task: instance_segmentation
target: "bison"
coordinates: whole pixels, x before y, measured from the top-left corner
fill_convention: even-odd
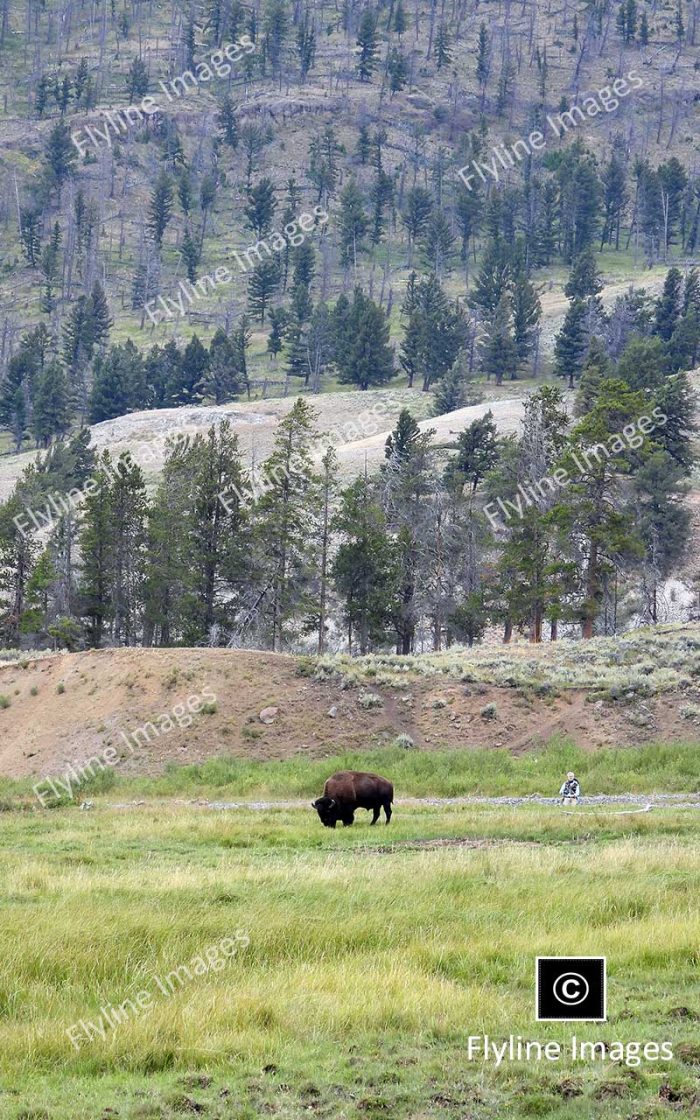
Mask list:
[[[345,827],[353,824],[355,810],[360,808],[373,811],[372,825],[376,824],[383,806],[388,826],[392,815],[393,787],[392,783],[386,779],[373,773],[353,771],[341,771],[328,778],[324,786],[324,795],[312,803],[325,827],[334,828],[340,819]]]

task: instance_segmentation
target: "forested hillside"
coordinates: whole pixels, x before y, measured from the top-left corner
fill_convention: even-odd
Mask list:
[[[478,641],[495,626],[502,637],[606,634],[674,613],[670,577],[684,575],[683,612],[693,614],[692,531],[695,397],[692,378],[700,345],[697,3],[421,3],[405,0],[376,4],[220,0],[188,4],[1,1],[2,119],[0,126],[0,448],[17,486],[0,509],[0,646],[243,645],[280,649],[417,650]],[[197,435],[170,417],[171,443],[159,451],[157,476],[129,452],[94,451],[89,427],[139,412],[220,406],[288,397],[274,436],[261,455],[238,440],[235,416]],[[319,423],[315,401],[340,389],[357,392],[357,424],[343,428]],[[340,469],[343,446],[380,434],[387,443],[382,464],[355,456]],[[524,420],[517,434],[500,429],[489,404],[518,397]],[[387,388],[402,391],[390,409],[372,407]],[[466,425],[457,410],[482,402],[481,413]],[[416,420],[447,415],[437,434]]]

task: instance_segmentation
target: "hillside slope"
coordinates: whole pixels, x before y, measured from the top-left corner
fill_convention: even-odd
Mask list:
[[[314,758],[391,743],[400,733],[410,735],[418,749],[464,749],[487,746],[519,752],[557,737],[569,737],[582,747],[693,740],[700,715],[700,688],[696,684],[699,626],[635,635],[631,640],[601,639],[583,645],[567,642],[536,648],[526,644],[397,660],[389,658],[311,660],[260,652],[201,649],[119,649],[58,655],[0,666],[0,725],[0,774],[11,777],[56,775],[112,747],[119,752],[123,773],[159,773],[167,763],[197,762],[219,754],[273,761],[302,753]],[[188,716],[186,705],[191,696],[208,702],[214,710]],[[152,727],[131,751],[133,731],[150,722]],[[259,714],[269,707],[277,709],[266,723]]]

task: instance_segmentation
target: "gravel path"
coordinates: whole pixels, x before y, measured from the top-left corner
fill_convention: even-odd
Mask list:
[[[587,808],[630,805],[639,809],[654,808],[689,808],[700,810],[700,794],[651,793],[645,794],[598,795],[582,798],[577,808]],[[395,803],[402,808],[414,806],[465,806],[476,805],[515,806],[534,804],[549,806],[560,806],[560,799],[538,795],[530,795],[525,797],[479,797],[429,798],[401,798]],[[167,803],[218,811],[296,809],[310,807],[309,800],[278,800],[256,801],[211,801],[203,799],[168,799]],[[130,809],[154,805],[152,801],[141,800],[121,803],[113,803],[107,807],[114,809]]]

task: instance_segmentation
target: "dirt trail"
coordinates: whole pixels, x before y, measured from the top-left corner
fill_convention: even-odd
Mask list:
[[[596,795],[581,799],[578,810],[599,809],[607,812],[612,806],[627,805],[638,807],[634,811],[663,808],[700,810],[700,794],[688,793],[677,794],[656,792],[645,794]],[[483,805],[510,807],[535,804],[552,807],[560,807],[560,798],[530,795],[523,797],[512,797],[500,796],[492,797],[470,796],[449,798],[443,797],[410,797],[397,799],[394,805],[400,808],[457,806],[464,807]],[[202,799],[169,799],[162,804],[173,804],[216,811],[235,811],[240,810],[263,811],[306,809],[309,804],[308,799],[227,802]],[[105,807],[117,810],[131,810],[139,808],[152,808],[155,803],[152,799],[110,803]]]

